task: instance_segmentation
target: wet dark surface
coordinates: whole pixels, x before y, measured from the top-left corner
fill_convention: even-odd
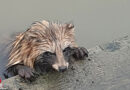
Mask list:
[[[0,42],[0,78],[3,79],[4,79],[3,73],[6,68],[6,66],[8,62],[8,44],[10,44],[6,42],[2,42],[1,44]]]

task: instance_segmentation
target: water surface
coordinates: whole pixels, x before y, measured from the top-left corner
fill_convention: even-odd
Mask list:
[[[7,39],[12,33],[17,32],[25,31],[30,25],[32,22],[41,20],[46,19],[44,20],[54,21],[67,22],[71,22],[75,25],[75,29],[77,42],[80,46],[85,46],[86,48],[90,48],[95,46],[117,38],[120,37],[130,34],[130,25],[129,27],[130,21],[130,11],[129,13],[130,7],[130,1],[128,0],[45,0],[17,0],[4,0],[0,1],[0,42],[1,40],[0,47],[0,51],[1,49],[0,56],[0,75],[2,78],[1,73],[3,70],[3,65],[4,67],[7,62],[7,55],[2,53],[4,52],[3,48],[7,45],[2,43],[8,43],[10,39],[11,38]]]

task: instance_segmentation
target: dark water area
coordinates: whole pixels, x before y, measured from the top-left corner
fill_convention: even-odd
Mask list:
[[[7,62],[8,64],[8,59],[10,48],[11,43],[13,40],[13,38],[11,37],[7,37],[5,38],[1,38],[0,41],[1,41],[0,44],[0,78],[4,79],[4,78],[3,74],[6,68]],[[12,38],[12,39],[11,40],[11,38]]]
[[[130,1],[128,0],[78,0],[74,0],[68,1],[64,0],[49,0],[45,1],[41,0],[20,0],[22,1],[16,0],[2,0],[4,1],[0,1],[0,77],[2,77],[3,79],[2,73],[8,61],[8,49],[5,50],[4,48],[7,47],[8,43],[10,43],[10,36],[15,36],[13,33],[24,31],[35,21],[40,21],[44,19],[46,20],[53,21],[68,22],[72,22],[75,26],[76,31],[75,29],[77,43],[81,46],[85,46],[86,48],[90,48],[95,46],[115,39],[130,34],[130,25],[129,27],[130,19],[130,11],[129,13],[130,7]]]
[[[5,69],[5,67],[8,61],[8,57],[7,53],[4,53],[5,48],[4,45],[6,44],[0,44],[0,78],[4,79],[3,75],[2,75]]]

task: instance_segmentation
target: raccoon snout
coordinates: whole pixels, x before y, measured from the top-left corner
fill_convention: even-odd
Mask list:
[[[69,65],[67,62],[66,65],[61,65],[55,64],[51,66],[56,70],[60,72],[63,72],[67,70]]]
[[[59,68],[59,72],[63,72],[67,70],[67,67],[66,66],[62,66],[60,67]]]

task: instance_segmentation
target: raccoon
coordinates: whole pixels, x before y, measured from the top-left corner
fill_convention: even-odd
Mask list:
[[[27,80],[31,81],[36,78],[37,74],[37,72],[40,73],[46,72],[51,69],[55,70],[59,72],[63,72],[67,70],[69,65],[69,62],[71,59],[72,56],[75,60],[81,60],[86,58],[87,56],[88,58],[88,50],[83,47],[78,47],[76,43],[75,44],[74,29],[74,25],[69,23],[62,24],[56,23],[51,22],[43,20],[44,21],[37,21],[32,24],[29,29],[28,29],[24,32],[16,36],[16,38],[12,44],[11,50],[9,56],[9,61],[7,65],[7,69],[5,74],[4,72],[4,76],[7,78],[11,76],[18,75],[24,79]]]

